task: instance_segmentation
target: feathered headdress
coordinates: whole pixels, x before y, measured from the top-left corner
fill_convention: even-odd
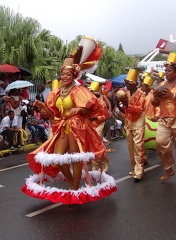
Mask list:
[[[80,77],[83,71],[91,73],[95,71],[98,65],[98,61],[100,58],[102,54],[102,50],[99,45],[97,41],[91,37],[83,36],[79,44],[77,51],[71,51],[69,58],[65,59],[63,66],[61,69],[61,71],[64,69],[68,69],[73,72],[76,76],[76,77]],[[70,66],[66,64],[69,60],[70,62]]]

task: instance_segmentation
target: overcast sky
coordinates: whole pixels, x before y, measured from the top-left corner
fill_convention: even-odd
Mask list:
[[[43,0],[0,0],[0,4],[10,8],[16,13],[17,12],[21,13],[24,17],[31,17],[37,20],[41,25],[43,29],[51,30],[51,33],[57,36],[65,42],[65,43],[75,39],[77,35],[85,35],[93,37],[104,42],[108,45],[118,49],[119,43],[121,43],[126,54],[146,54],[155,48],[160,38],[168,40],[170,39],[170,34],[173,34],[173,38],[176,39],[176,0],[106,0]]]

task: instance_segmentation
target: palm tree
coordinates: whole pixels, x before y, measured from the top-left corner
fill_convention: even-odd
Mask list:
[[[1,35],[0,44],[0,63],[7,63],[18,66],[22,66],[28,68],[32,73],[34,79],[51,79],[56,77],[56,74],[62,63],[67,51],[65,46],[63,46],[63,42],[58,38],[50,34],[50,31],[46,30],[45,29],[41,31],[41,27],[38,21],[34,19],[30,18],[23,18],[21,14],[14,15],[10,9],[0,6],[0,37]]]

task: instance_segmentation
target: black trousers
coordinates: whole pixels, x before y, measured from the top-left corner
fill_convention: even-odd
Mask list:
[[[14,133],[16,132],[9,130],[5,130],[0,134],[7,138],[7,142],[9,143],[9,147],[13,146],[14,144],[13,143]],[[17,141],[17,145],[21,144],[20,143],[20,134],[18,134]]]

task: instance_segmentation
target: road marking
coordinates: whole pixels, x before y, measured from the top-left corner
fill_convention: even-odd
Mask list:
[[[30,218],[40,214],[47,211],[57,207],[63,205],[62,203],[56,203],[58,204],[54,204],[52,205],[41,209],[33,212],[26,215],[25,216]],[[156,165],[149,167],[144,170],[144,172],[146,172],[161,166],[160,164],[156,164]],[[131,178],[131,176],[127,176],[116,180],[115,182],[118,183],[126,180],[130,178]]]
[[[0,184],[0,188],[4,187],[4,186]]]
[[[54,204],[52,205],[39,210],[26,215],[24,216],[29,217],[33,217],[41,213],[45,212],[49,210],[57,207],[63,205],[62,203],[56,203],[58,204]]]
[[[23,164],[11,167],[3,169],[0,170],[0,172],[6,171],[17,168],[22,167],[28,165],[28,163],[24,163],[26,164]]]

